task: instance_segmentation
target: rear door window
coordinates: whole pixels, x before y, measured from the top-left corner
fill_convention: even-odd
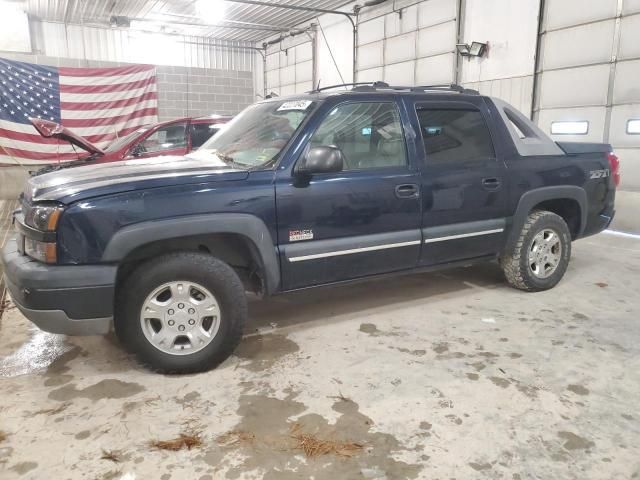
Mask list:
[[[461,109],[419,108],[417,112],[428,164],[461,163],[470,161],[495,158],[495,154],[491,136],[485,121],[480,111],[473,109]]]

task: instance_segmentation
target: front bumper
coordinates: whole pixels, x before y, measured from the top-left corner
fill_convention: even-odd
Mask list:
[[[109,265],[49,265],[38,262],[19,252],[15,238],[8,241],[2,252],[2,260],[7,287],[16,306],[26,317],[43,330],[48,332],[71,335],[86,335],[105,334],[110,330],[113,318],[114,291],[117,267]]]

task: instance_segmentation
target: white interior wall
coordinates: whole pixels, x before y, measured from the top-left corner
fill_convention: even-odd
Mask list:
[[[512,104],[529,117],[531,112],[539,7],[539,0],[465,0],[462,42],[470,45],[472,41],[487,42],[489,47],[483,58],[469,57],[460,59],[460,83],[467,87],[477,89],[483,94],[498,97]]]
[[[490,41],[489,53],[484,59],[460,60],[460,77],[455,79],[458,0],[397,0],[361,10],[358,24],[357,81],[372,81],[381,80],[400,85],[461,83],[484,93],[497,96],[510,102],[527,114],[531,111],[536,34],[539,0],[466,0],[462,3],[465,14],[463,21],[463,41]],[[331,49],[327,48],[322,31],[318,30],[316,53],[317,57],[317,78],[323,86],[352,81],[352,29],[348,20],[338,15],[322,15],[314,22],[321,24]],[[290,87],[279,91],[281,72],[275,72],[276,66],[273,61],[269,66],[269,90],[278,93],[295,93]],[[261,85],[261,74],[256,74],[256,85]],[[344,7],[345,11],[352,11],[353,3]],[[336,60],[331,59],[330,50]]]
[[[30,34],[28,16],[20,9],[18,5],[2,2],[2,9],[3,13],[0,20],[0,51],[17,52],[29,52],[31,48]]]
[[[381,80],[397,84],[433,84],[454,82],[456,29],[456,0],[398,0],[363,10],[360,15],[358,28],[357,81],[370,81]],[[311,22],[323,26],[317,29],[316,54],[317,65],[316,77],[322,86],[353,82],[353,36],[351,23],[341,15],[325,14],[297,28],[306,28]],[[297,93],[305,90],[293,90],[291,72],[287,69],[290,65],[290,58],[285,63],[280,56],[278,68],[275,59],[270,60],[267,70],[267,90],[280,94]],[[293,44],[294,40],[288,39],[282,42],[282,50]],[[343,6],[342,11],[352,11],[355,3]],[[262,80],[260,74],[256,74],[256,85],[260,85]],[[270,58],[278,46],[269,47]]]
[[[318,17],[319,23],[322,27],[317,33],[317,81],[324,86],[353,82],[353,41],[352,24],[342,15],[323,15]]]
[[[508,102],[536,120],[543,130],[549,133],[552,121],[589,120],[588,135],[555,135],[555,140],[610,142],[622,161],[622,188],[640,190],[640,135],[626,133],[627,121],[640,118],[640,90],[637,86],[640,75],[640,0],[545,0],[537,75],[535,69],[541,0],[395,0],[362,10],[359,17],[357,60],[357,81],[383,80],[395,84],[413,85],[457,82]],[[323,85],[350,81],[353,66],[351,62],[352,38],[350,25],[346,19],[332,15],[324,15],[319,18],[343,76],[341,80],[324,41],[318,33],[316,75]],[[459,27],[463,44],[474,41],[489,42],[488,53],[482,58],[456,58],[455,49]],[[272,71],[274,79],[283,73]],[[462,15],[457,14],[460,3]],[[289,87],[285,92],[296,92]]]
[[[357,81],[371,81],[380,80],[397,85],[424,85],[453,83],[455,76],[455,56],[457,4],[456,0],[432,0],[420,1],[398,0],[363,10],[360,15],[358,27]]]
[[[311,90],[314,73],[313,67],[315,32],[309,31],[285,39],[281,42],[268,47],[266,58],[266,71],[267,93],[275,92],[279,95],[288,95],[296,93],[301,93]]]
[[[306,29],[315,23],[315,48],[311,39],[305,34],[300,34],[294,37],[285,38],[280,44],[270,46],[267,50],[267,93],[273,92],[282,95],[305,92],[313,88],[313,70],[310,56],[315,50],[316,65],[315,80],[323,86],[353,82],[353,42],[352,25],[344,15],[324,14],[295,28]],[[263,91],[262,74],[256,73],[256,86],[261,86],[257,91]],[[354,3],[339,9],[345,11],[352,11]],[[267,39],[273,41],[278,36]],[[292,55],[288,52],[293,49]]]
[[[589,121],[588,133],[584,135],[551,135],[556,140],[606,142],[611,143],[617,155],[621,158],[622,188],[640,191],[640,135],[628,134],[626,130],[628,119],[640,119],[640,89],[637,82],[640,77],[640,0],[601,0],[589,3],[589,8],[584,8],[584,2],[579,0],[547,0],[541,48],[541,61],[539,66],[536,114],[535,118],[543,130],[550,133],[552,121]]]

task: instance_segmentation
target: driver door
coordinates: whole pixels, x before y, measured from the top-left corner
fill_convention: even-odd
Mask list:
[[[316,146],[335,146],[341,149],[344,159],[342,172],[318,174],[306,179],[297,176],[287,169],[278,171],[276,182],[276,200],[283,289],[294,289],[416,267],[419,257],[421,238],[420,176],[408,160],[404,131],[397,102],[390,101],[346,102],[332,108],[309,139],[307,149]]]
[[[185,155],[188,151],[187,127],[188,128],[187,122],[181,122],[159,127],[148,134],[140,141],[131,148],[128,158],[145,158],[166,155],[176,155],[180,156]]]

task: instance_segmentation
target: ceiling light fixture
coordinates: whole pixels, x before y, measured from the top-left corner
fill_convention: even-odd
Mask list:
[[[225,18],[227,7],[227,3],[223,0],[196,0],[196,14],[203,22],[211,23],[222,20]]]
[[[115,15],[110,17],[110,26],[114,28],[129,28],[131,25],[131,20],[126,16],[119,16]]]

